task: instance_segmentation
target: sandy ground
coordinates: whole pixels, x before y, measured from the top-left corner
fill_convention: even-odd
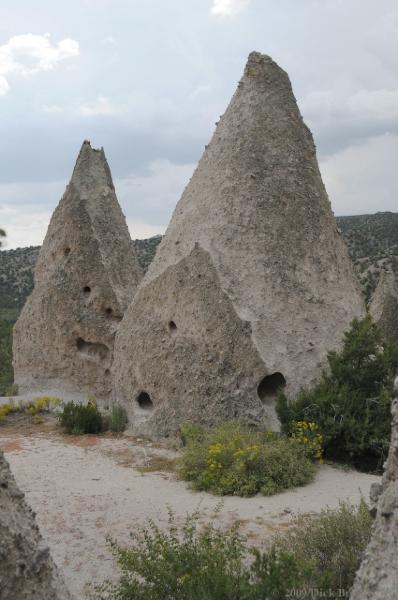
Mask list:
[[[53,557],[76,600],[84,599],[88,584],[100,582],[117,574],[113,558],[106,541],[107,535],[121,543],[128,543],[130,534],[149,517],[162,526],[167,524],[169,506],[173,510],[178,520],[183,520],[187,514],[199,509],[201,523],[210,522],[215,516],[221,525],[228,525],[238,518],[242,520],[242,529],[252,544],[259,544],[276,531],[288,527],[293,513],[319,511],[327,506],[336,507],[341,499],[357,503],[362,495],[368,499],[370,486],[378,477],[326,465],[322,466],[313,484],[271,497],[238,498],[225,496],[219,513],[214,513],[220,499],[211,495],[192,491],[171,472],[141,473],[136,466],[149,464],[153,457],[175,457],[174,451],[126,434],[119,436],[62,436],[51,421],[40,425],[5,425],[0,427],[0,447],[5,453],[18,484],[25,493],[27,500],[37,514],[37,520],[43,536],[50,547]]]

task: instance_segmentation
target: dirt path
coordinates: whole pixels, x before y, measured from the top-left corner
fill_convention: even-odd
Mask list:
[[[108,535],[123,543],[128,541],[130,532],[149,517],[161,524],[167,524],[169,505],[180,520],[188,514],[199,508],[202,523],[209,522],[220,499],[208,494],[190,491],[184,482],[177,481],[173,473],[142,473],[133,466],[147,464],[153,455],[173,458],[174,452],[126,435],[119,437],[87,437],[61,436],[50,424],[36,427],[0,427],[0,448],[4,450],[18,484],[26,494],[27,500],[37,514],[37,521],[68,586],[76,599],[84,599],[84,589],[88,582],[98,583],[115,575],[114,561],[105,540]],[[371,483],[377,481],[377,477],[323,465],[314,483],[273,497],[236,498],[226,497],[217,519],[226,526],[236,518],[243,520],[242,528],[253,544],[259,543],[277,529],[288,527],[292,512],[305,511],[318,511],[327,506],[334,507],[345,498],[356,504],[362,495],[367,499]]]

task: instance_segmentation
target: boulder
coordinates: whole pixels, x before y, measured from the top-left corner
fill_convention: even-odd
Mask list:
[[[49,549],[44,542],[35,521],[35,515],[25,501],[24,495],[17,486],[2,452],[0,453],[0,600],[70,600],[70,596],[50,555]]]

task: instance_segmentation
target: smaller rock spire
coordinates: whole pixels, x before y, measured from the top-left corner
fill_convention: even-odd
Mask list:
[[[64,391],[82,395],[93,394],[100,398],[111,394],[111,367],[113,360],[114,336],[125,311],[142,277],[142,272],[128,230],[125,218],[118,203],[104,151],[92,149],[89,142],[85,141],[82,146],[69,185],[53,215],[35,268],[35,287],[22,312],[14,329],[14,363],[15,379],[22,392],[55,392],[58,396]]]

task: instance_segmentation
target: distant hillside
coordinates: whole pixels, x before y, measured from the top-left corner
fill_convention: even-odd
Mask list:
[[[40,246],[21,248],[14,250],[4,250],[0,251],[0,310],[5,309],[21,309],[33,288],[33,272],[40,248]],[[148,239],[140,240],[134,240],[134,244],[137,252],[139,261],[144,271],[146,271],[155,254],[156,249],[162,238],[161,234]]]
[[[346,242],[360,280],[368,300],[377,285],[381,271],[393,271],[396,275],[398,271],[398,213],[386,212],[382,212],[371,215],[365,215],[342,217],[337,217],[338,225]]]
[[[398,274],[398,213],[382,212],[371,215],[337,217],[337,223],[347,244],[357,272],[365,293],[368,299],[376,286],[382,270],[391,270]],[[0,309],[20,309],[33,288],[33,271],[40,247],[30,247],[14,250],[6,250],[0,251]],[[163,237],[158,235],[147,239],[134,241],[140,263],[146,271],[155,254],[157,247]]]
[[[162,235],[157,235],[147,239],[138,239],[133,241],[138,257],[139,261],[141,265],[145,272],[146,272],[155,255],[157,247],[162,239]]]
[[[29,247],[13,250],[4,250],[0,251],[0,309],[21,309],[25,302],[33,287],[33,272],[39,251],[40,247]]]

